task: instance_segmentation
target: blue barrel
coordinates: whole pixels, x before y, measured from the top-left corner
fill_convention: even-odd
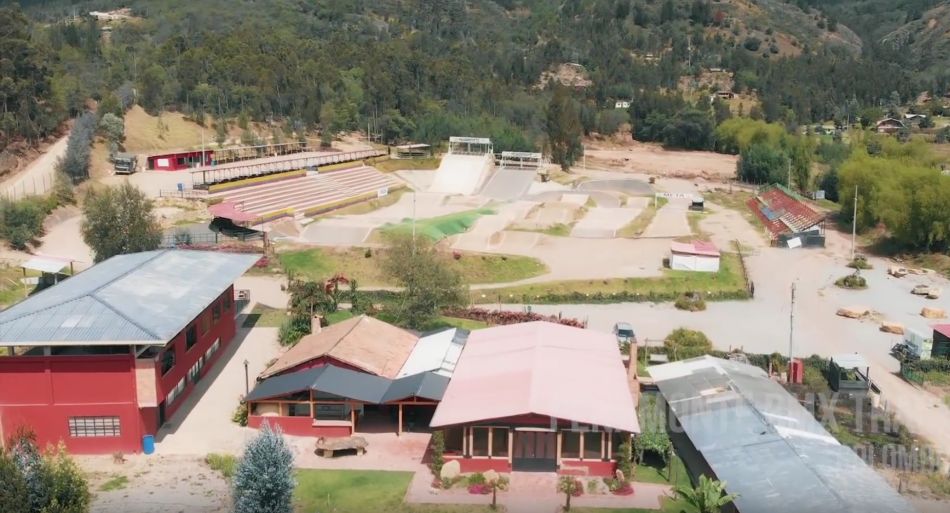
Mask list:
[[[144,454],[149,455],[153,454],[155,449],[154,435],[144,435],[143,438],[143,450]]]

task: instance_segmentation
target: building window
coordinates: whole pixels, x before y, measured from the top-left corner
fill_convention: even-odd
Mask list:
[[[611,447],[611,451],[614,458],[617,459],[619,454],[621,454],[620,445],[625,441],[631,440],[629,434],[623,432],[617,431],[613,431],[610,438]]]
[[[561,457],[564,458],[580,459],[580,437],[581,433],[572,431],[562,431]]]
[[[210,360],[213,355],[219,350],[220,346],[220,339],[216,339],[210,347],[209,347],[204,356],[205,360]]]
[[[188,374],[189,379],[193,382],[197,382],[199,376],[204,366],[205,362],[205,357],[201,356],[195,364],[189,369]]]
[[[163,353],[162,360],[162,375],[167,374],[175,365],[176,361],[176,357],[174,348],[170,347]]]
[[[309,417],[311,414],[310,407],[310,403],[290,403],[288,411],[288,416],[295,417]]]
[[[211,327],[212,322],[211,321],[211,316],[206,313],[203,313],[200,318],[201,328],[201,334],[203,335],[207,334]]]
[[[120,421],[118,416],[105,416],[101,417],[69,417],[68,424],[70,437],[116,437],[120,436]]]
[[[184,390],[186,385],[186,381],[184,376],[166,396],[166,406],[172,405],[175,400],[181,395]]]
[[[445,452],[450,453],[463,454],[464,434],[462,428],[452,428],[444,430]]]
[[[197,329],[196,325],[192,324],[186,330],[186,348],[190,349],[197,343],[198,339],[197,333]]]
[[[233,302],[232,291],[228,289],[223,296],[224,308],[225,311],[230,311]]]
[[[509,442],[508,440],[509,434],[508,428],[493,428],[491,454],[492,457],[508,457]]]
[[[470,452],[472,456],[489,456],[489,452],[488,435],[490,428],[479,427],[471,428],[472,432],[472,447]]]
[[[593,460],[602,458],[601,443],[603,432],[597,431],[583,432],[584,444],[583,458]]]
[[[221,314],[221,303],[219,302],[215,302],[215,303],[212,307],[212,318],[214,323],[216,323],[220,320]]]

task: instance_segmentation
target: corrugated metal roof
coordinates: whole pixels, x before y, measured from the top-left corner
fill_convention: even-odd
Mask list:
[[[867,369],[869,366],[865,359],[858,353],[849,353],[847,354],[843,354],[832,356],[831,358],[841,369]]]
[[[799,402],[757,367],[706,356],[699,358],[650,367],[650,373],[687,435],[720,480],[726,482],[727,492],[740,494],[735,503],[740,512],[797,513],[803,511],[826,513],[855,513],[871,511],[878,513],[909,513],[914,510],[882,477],[869,467],[849,448],[842,445],[828,433]]]
[[[41,255],[34,255],[27,261],[21,265],[22,268],[47,273],[57,273],[70,265],[73,260],[66,258],[56,257]]]
[[[164,344],[179,332],[259,259],[259,255],[185,250],[160,250],[115,256],[29,298],[0,313],[0,346],[19,345],[93,345]]]
[[[452,328],[426,335],[419,339],[397,375],[398,378],[409,376],[424,372],[433,371],[445,376],[451,377],[469,334],[467,330]]]
[[[395,380],[329,365],[271,377],[259,382],[246,398],[249,402],[282,396],[310,389],[340,397],[376,404],[415,397],[437,401],[441,399],[448,384],[449,378],[430,372],[422,373]]]

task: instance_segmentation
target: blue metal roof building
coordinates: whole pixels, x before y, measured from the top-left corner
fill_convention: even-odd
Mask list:
[[[32,296],[0,313],[0,346],[129,345],[165,345],[259,259],[259,255],[170,249],[115,256]]]
[[[841,444],[792,396],[757,367],[716,358],[705,356],[649,368],[650,372],[676,421],[671,437],[693,472],[711,473],[726,484],[727,492],[739,494],[733,507],[742,513],[804,513],[911,513],[914,509],[877,472],[870,467],[850,448]]]

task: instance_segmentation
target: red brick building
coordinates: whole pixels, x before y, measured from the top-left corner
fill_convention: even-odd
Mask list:
[[[141,452],[144,435],[153,435],[180,407],[197,382],[216,364],[236,333],[233,282],[257,261],[258,256],[196,251],[166,250],[116,256],[28,298],[0,314],[0,363],[0,441],[22,426],[34,430],[41,445],[63,442],[72,453]]]
[[[201,166],[209,166],[213,163],[214,154],[213,150],[191,150],[165,154],[151,155],[146,158],[147,169],[151,170],[174,171],[186,169]]]

